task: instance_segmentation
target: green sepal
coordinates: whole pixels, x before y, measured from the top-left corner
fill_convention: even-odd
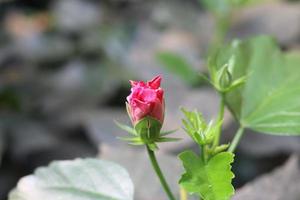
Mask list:
[[[134,128],[130,127],[115,120],[114,119],[115,124],[121,129],[135,136],[137,136],[137,134]]]
[[[141,120],[136,124],[134,128],[132,128],[128,126],[115,121],[116,125],[122,129],[135,136],[136,137],[118,137],[118,139],[128,142],[130,142],[127,144],[136,145],[147,145],[153,151],[158,149],[156,143],[163,142],[172,142],[180,140],[181,139],[177,138],[163,137],[165,136],[173,133],[177,130],[166,131],[161,133],[160,131],[162,126],[161,122],[153,118],[149,117],[145,117],[145,118]]]
[[[161,122],[151,117],[145,117],[136,124],[134,128],[136,132],[141,139],[145,144],[150,144],[155,142],[160,136],[160,131],[162,126]]]
[[[214,84],[213,83],[206,74],[200,73],[199,76],[201,79],[205,81],[205,83],[209,84],[213,86]]]
[[[149,144],[145,144],[150,148],[151,151],[155,151],[158,150],[158,145],[157,147],[156,143],[147,143]]]
[[[128,142],[128,144],[135,145],[142,145],[145,143],[139,138],[141,137],[117,137],[117,139],[121,139],[120,140]]]
[[[218,154],[219,153],[227,150],[229,146],[229,144],[225,144],[218,146],[215,148],[213,153],[216,154]]]
[[[175,142],[181,140],[181,138],[175,138],[165,137],[162,137],[158,138],[159,139],[155,142]]]
[[[229,146],[229,144],[223,144],[214,148],[210,148],[207,150],[208,154],[212,155],[212,156],[227,150]]]
[[[164,131],[159,134],[161,135],[159,136],[164,136],[169,135],[174,133],[179,129],[174,129],[176,130]]]

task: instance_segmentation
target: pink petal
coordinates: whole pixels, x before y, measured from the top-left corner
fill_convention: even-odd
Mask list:
[[[145,102],[150,102],[148,103],[155,101],[155,100],[157,97],[156,91],[152,89],[144,89],[140,92],[139,97],[139,99]]]
[[[151,113],[149,115],[154,118],[161,122],[162,124],[164,120],[164,103],[161,103],[159,99],[156,99],[156,101],[152,103]]]
[[[157,76],[151,80],[146,83],[150,86],[150,88],[154,89],[158,89],[160,87],[161,81],[162,79],[160,75]]]
[[[138,82],[136,81],[129,80],[130,83],[132,87],[135,87],[136,86]]]
[[[144,117],[149,114],[150,110],[150,104],[145,103],[136,99],[133,99],[132,105],[131,105],[133,121],[136,122],[143,118]]]
[[[158,99],[162,102],[163,102],[163,100],[164,96],[163,98],[164,93],[163,89],[160,88],[156,90],[156,94]]]
[[[129,81],[132,87],[141,86],[141,87],[145,87],[146,85],[146,83],[142,81],[133,81],[131,80]]]

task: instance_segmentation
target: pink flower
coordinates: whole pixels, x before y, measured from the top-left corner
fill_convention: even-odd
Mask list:
[[[164,117],[164,92],[162,88],[160,88],[161,80],[161,76],[157,76],[146,83],[142,81],[130,81],[132,87],[131,90],[131,94],[127,97],[127,101],[126,106],[133,125],[135,125],[142,119],[146,117],[151,117],[163,123]]]

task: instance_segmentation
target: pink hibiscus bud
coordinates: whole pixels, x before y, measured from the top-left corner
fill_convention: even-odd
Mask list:
[[[132,87],[131,90],[131,94],[127,98],[126,104],[128,113],[134,126],[140,121],[146,117],[150,117],[158,121],[162,124],[164,120],[164,112],[165,108],[164,103],[164,90],[160,87],[161,81],[161,76],[157,76],[146,83],[142,81],[130,81]]]

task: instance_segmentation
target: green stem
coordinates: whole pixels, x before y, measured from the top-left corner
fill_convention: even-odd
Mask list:
[[[240,126],[234,137],[232,142],[229,147],[228,152],[229,152],[233,153],[235,150],[240,140],[244,133],[244,127]]]
[[[199,153],[201,153],[201,157],[203,162],[206,163],[206,152],[205,145],[200,145],[201,152]]]
[[[168,196],[170,200],[175,200],[175,198],[170,189],[166,181],[158,164],[156,157],[154,153],[154,151],[152,151],[147,145],[147,151],[153,167],[160,181],[162,186],[163,186],[163,188]]]
[[[218,115],[217,122],[218,123],[223,120],[224,116],[225,104],[225,99],[224,94],[221,94],[220,97],[221,98],[220,101],[219,111]],[[222,125],[220,125],[219,129],[216,136],[214,140],[213,147],[215,147],[219,145],[221,134],[222,129]]]

